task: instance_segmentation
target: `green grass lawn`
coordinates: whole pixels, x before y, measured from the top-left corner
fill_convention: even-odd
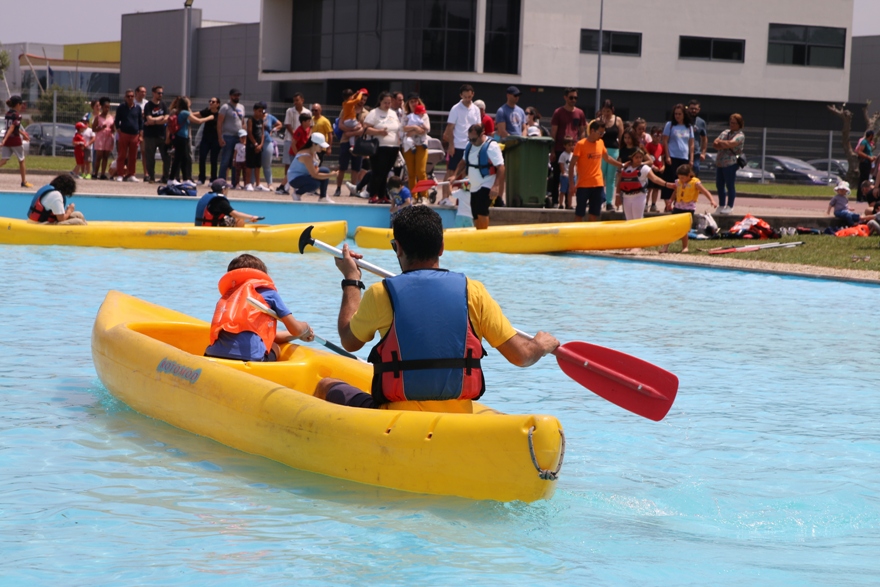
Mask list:
[[[880,271],[880,240],[876,236],[868,237],[837,237],[829,235],[794,235],[778,239],[753,241],[736,239],[715,239],[700,241],[690,239],[688,256],[708,256],[708,249],[720,247],[738,247],[771,242],[789,242],[804,241],[803,245],[791,248],[778,248],[745,253],[729,253],[718,257],[723,258],[754,260],[781,263],[787,263],[826,267]],[[678,240],[669,247],[670,254],[681,251],[681,244]],[[853,260],[854,256],[859,257],[858,261]],[[864,260],[867,255],[870,259]]]
[[[833,195],[833,189],[829,186],[797,185],[781,184],[764,184],[737,182],[736,187],[737,194],[747,195],[750,194],[763,194],[789,198],[816,199],[830,199]],[[712,184],[708,187],[712,190]]]

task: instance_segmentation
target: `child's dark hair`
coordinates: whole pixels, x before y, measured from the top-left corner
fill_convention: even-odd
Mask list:
[[[15,107],[23,102],[21,95],[11,95],[6,102],[7,107],[11,108]]]
[[[402,179],[398,176],[391,176],[387,181],[387,185],[388,189],[401,188],[403,184]]]
[[[344,102],[348,100],[354,93],[353,89],[347,88],[342,91],[341,97],[342,95],[342,101]]]
[[[236,269],[247,268],[251,268],[256,269],[268,274],[267,266],[258,257],[248,254],[241,254],[230,262],[227,268],[227,271],[232,271]]]
[[[112,102],[111,101],[109,97],[104,96],[104,97],[99,98],[99,105],[103,106],[108,105]]]
[[[601,127],[605,127],[604,122],[598,119],[594,119],[589,123],[588,132],[592,132],[600,128]]]
[[[303,112],[299,115],[299,119],[300,123],[301,123],[307,120],[311,120],[312,116],[310,112],[306,111],[307,112]]]
[[[50,183],[58,192],[65,196],[72,196],[76,190],[76,183],[73,177],[68,174],[63,174],[55,177]]]
[[[689,164],[681,164],[676,170],[676,176],[686,176],[690,177],[693,173],[693,166]]]
[[[570,145],[574,145],[576,141],[575,141],[574,137],[568,136],[566,136],[563,141],[563,145],[566,146]]]

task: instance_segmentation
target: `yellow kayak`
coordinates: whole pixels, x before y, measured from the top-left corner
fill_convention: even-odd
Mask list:
[[[114,396],[143,414],[248,453],[264,456],[292,467],[367,484],[413,492],[502,501],[549,499],[555,490],[556,478],[542,479],[537,469],[554,470],[560,468],[564,443],[561,424],[551,415],[504,415],[476,402],[461,401],[391,404],[389,409],[372,410],[340,406],[312,397],[318,380],[329,375],[369,390],[372,365],[296,344],[284,345],[278,363],[258,363],[212,359],[202,356],[208,342],[209,323],[111,290],[100,307],[92,332],[92,356],[99,378]]]
[[[18,219],[0,217],[0,244],[89,246],[146,249],[207,250],[234,252],[247,250],[271,252],[298,252],[298,239],[305,228],[313,224],[315,238],[338,245],[346,238],[348,224],[344,221],[337,221],[267,226],[254,225],[241,228],[227,227],[197,227],[191,224],[179,223],[102,221],[91,222],[87,225],[55,225],[39,224]]]
[[[477,230],[473,228],[457,228],[444,230],[444,249],[452,251],[515,253],[546,253],[579,250],[600,250],[647,247],[665,245],[683,237],[691,229],[691,216],[687,214],[675,214],[629,221],[618,221],[515,225],[491,227],[485,230]],[[357,227],[354,240],[359,248],[389,249],[392,237],[392,229]]]

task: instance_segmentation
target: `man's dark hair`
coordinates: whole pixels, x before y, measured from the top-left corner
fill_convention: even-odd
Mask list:
[[[570,93],[578,91],[577,88],[571,87],[566,87],[563,91],[563,95],[567,97]]]
[[[295,98],[299,97],[304,99],[304,96],[302,92],[296,92],[293,94],[293,98]]]
[[[68,174],[63,174],[55,177],[50,183],[54,188],[64,196],[72,196],[76,190],[76,183],[73,177]]]
[[[476,133],[478,137],[484,134],[484,127],[480,124],[472,124],[468,129],[468,134],[472,133]]]
[[[227,271],[232,271],[236,269],[247,268],[251,268],[256,269],[268,274],[267,266],[257,257],[249,254],[241,254],[230,262],[227,268]]]
[[[136,91],[140,91],[142,88],[145,92],[146,91],[146,87],[142,85],[140,85],[135,88]]]
[[[99,105],[103,105],[110,104],[111,102],[110,98],[105,96],[99,99]]]
[[[591,120],[588,126],[588,132],[592,132],[596,130],[601,127],[605,127],[604,122],[598,119]]]
[[[697,105],[695,106],[700,106],[700,102],[696,99],[692,99],[688,102],[688,106],[692,106]]]
[[[157,86],[153,86],[151,89],[152,92],[155,93],[159,90],[165,89],[164,88],[164,87],[160,85],[155,85]]]
[[[430,261],[439,258],[443,245],[443,230],[441,218],[438,213],[427,206],[409,206],[398,212],[393,219],[392,224],[394,239],[401,248],[408,259],[414,261]]]
[[[466,91],[474,92],[474,89],[472,85],[468,84],[464,84],[460,86],[459,93],[460,94]]]

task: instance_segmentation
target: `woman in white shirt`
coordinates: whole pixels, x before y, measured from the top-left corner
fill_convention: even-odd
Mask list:
[[[378,107],[368,113],[364,121],[365,133],[379,138],[379,146],[376,154],[370,157],[372,176],[370,183],[369,190],[375,201],[382,203],[389,203],[386,186],[388,175],[395,164],[400,150],[400,120],[392,107],[392,98],[390,92],[382,92],[378,98]]]

